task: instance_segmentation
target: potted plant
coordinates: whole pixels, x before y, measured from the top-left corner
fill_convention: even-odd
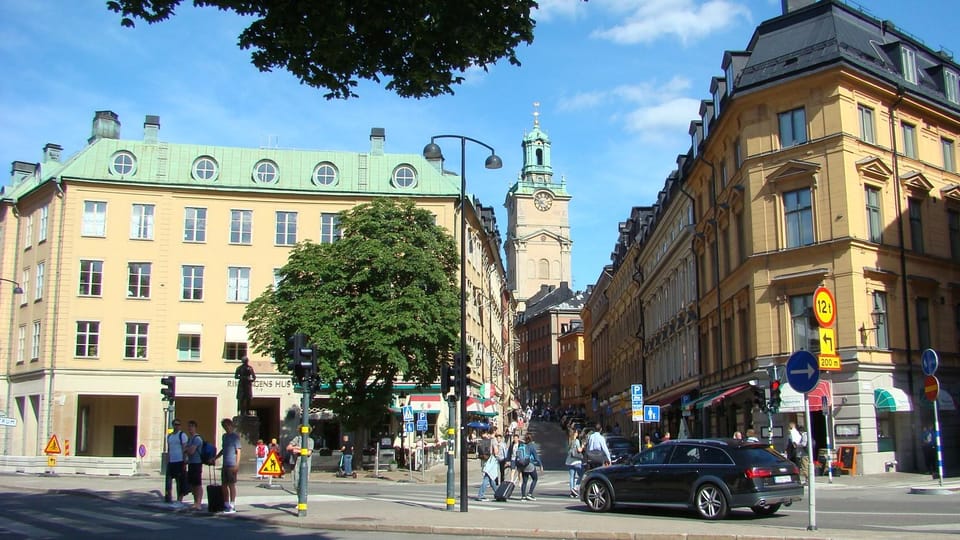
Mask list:
[[[396,460],[397,459],[392,459],[388,465],[388,469],[392,472],[397,470],[398,468],[398,464]]]

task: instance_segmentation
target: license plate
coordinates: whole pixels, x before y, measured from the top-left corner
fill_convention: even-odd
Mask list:
[[[777,484],[789,483],[792,481],[790,476],[775,476],[774,479],[774,483]]]

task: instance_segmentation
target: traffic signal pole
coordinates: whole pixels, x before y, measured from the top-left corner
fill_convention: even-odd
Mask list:
[[[302,395],[301,412],[300,441],[300,457],[298,463],[300,468],[298,492],[298,517],[307,517],[308,483],[311,461],[309,454],[309,449],[308,436],[310,431],[309,420],[309,410],[312,399],[312,391],[313,383],[312,378],[309,380],[304,380],[304,386]]]

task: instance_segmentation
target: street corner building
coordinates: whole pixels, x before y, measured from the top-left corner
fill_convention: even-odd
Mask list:
[[[437,223],[454,235],[460,225],[459,178],[443,170],[442,160],[428,160],[419,154],[385,153],[385,130],[372,128],[367,152],[356,152],[227,147],[162,141],[159,116],[145,116],[142,139],[121,139],[119,117],[111,111],[96,111],[88,144],[67,159],[60,145],[46,144],[40,162],[13,162],[11,179],[0,195],[0,304],[3,308],[0,397],[5,423],[0,439],[0,470],[13,471],[37,461],[55,435],[61,448],[59,467],[84,468],[84,458],[115,458],[113,473],[126,474],[139,465],[155,469],[160,463],[170,418],[197,419],[202,437],[218,442],[220,418],[238,416],[236,371],[245,357],[256,374],[248,411],[243,411],[240,431],[248,446],[295,432],[301,399],[289,375],[279,374],[272,359],[252,354],[242,314],[250,301],[276,283],[277,275],[297,241],[329,243],[339,240],[338,213],[379,197],[408,198],[437,217]],[[468,331],[475,353],[472,386],[498,387],[498,399],[510,400],[510,365],[505,363],[513,310],[499,249],[500,237],[492,211],[471,198],[466,221],[472,248],[466,261],[471,288]],[[310,418],[318,448],[339,446],[339,423],[325,406],[330,392],[321,390],[311,405]],[[400,420],[386,408],[380,433],[395,433]],[[175,377],[174,401],[163,399],[171,377]],[[397,393],[414,386],[397,380]],[[432,417],[433,430],[447,423]]]

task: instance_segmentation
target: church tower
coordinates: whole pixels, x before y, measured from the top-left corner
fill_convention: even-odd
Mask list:
[[[540,127],[539,116],[539,103],[535,103],[534,127],[522,138],[523,164],[519,179],[509,190],[505,202],[508,217],[507,236],[505,244],[509,288],[513,289],[519,311],[524,308],[526,300],[539,291],[542,285],[559,286],[562,281],[571,284],[571,247],[569,216],[569,204],[571,197],[566,190],[565,179],[555,183],[551,161],[551,145],[549,137]]]

